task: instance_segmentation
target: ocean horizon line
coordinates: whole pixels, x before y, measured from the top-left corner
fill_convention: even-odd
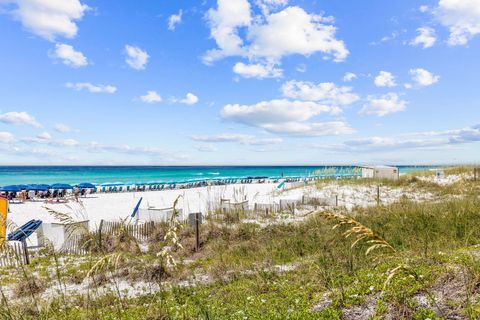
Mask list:
[[[131,182],[160,182],[165,183],[185,181],[201,181],[231,179],[243,179],[251,177],[264,177],[268,178],[285,177],[340,176],[359,175],[358,171],[361,165],[350,165],[284,166],[180,166],[52,166],[0,166],[0,186],[24,184],[45,184],[64,183],[73,184],[87,182],[99,184],[104,183],[120,182],[124,183]],[[397,166],[401,174],[414,171],[425,171],[437,168],[440,166],[426,165],[412,165],[410,166]]]
[[[311,164],[307,165],[287,164],[281,165],[277,164],[267,165],[264,164],[258,165],[251,164],[247,165],[225,164],[227,165],[136,165],[132,164],[124,165],[111,165],[97,164],[93,165],[87,164],[63,165],[44,165],[40,164],[28,165],[0,165],[0,168],[23,167],[43,167],[47,168],[56,167],[134,167],[132,168],[138,167],[140,168],[145,167],[168,168],[184,168],[199,167],[197,168],[206,167],[221,167],[225,168],[248,167],[320,167],[351,167],[374,166],[382,166],[380,165],[403,167],[423,167],[427,166],[430,167],[453,166],[469,166],[478,165],[474,163],[455,164],[453,163],[433,164],[428,163],[416,164],[406,164],[384,163],[362,163],[360,164]]]

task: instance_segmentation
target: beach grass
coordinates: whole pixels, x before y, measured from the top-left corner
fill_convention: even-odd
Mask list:
[[[350,211],[340,208],[327,212],[313,212],[297,223],[283,223],[278,219],[264,226],[238,219],[211,219],[201,226],[201,251],[194,251],[194,233],[190,227],[172,229],[172,223],[159,224],[147,244],[147,250],[131,250],[131,246],[119,245],[103,248],[85,256],[52,255],[46,252],[30,265],[0,270],[1,291],[3,296],[0,313],[6,319],[356,319],[360,317],[375,319],[452,319],[479,319],[480,303],[478,288],[480,284],[480,200],[478,196],[479,182],[465,180],[445,186],[414,179],[409,175],[396,182],[381,182],[390,187],[409,186],[416,190],[434,192],[439,197],[430,201],[418,202],[403,198],[391,204],[354,209]],[[147,284],[145,288],[130,296],[124,284],[126,282]],[[452,174],[469,173],[466,169],[452,170]],[[90,282],[87,291],[79,284]],[[384,244],[370,251],[372,244]],[[66,288],[82,288],[71,292]],[[381,181],[367,181],[375,185]]]

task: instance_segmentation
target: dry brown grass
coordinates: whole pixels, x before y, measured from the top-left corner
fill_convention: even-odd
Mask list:
[[[21,298],[26,297],[32,295],[36,295],[42,293],[45,289],[45,285],[43,281],[37,277],[31,276],[29,278],[22,281],[17,282],[13,288],[13,296],[17,298]]]
[[[327,219],[337,221],[337,224],[334,225],[332,229],[346,226],[349,228],[341,234],[346,238],[356,237],[351,246],[353,248],[358,244],[365,241],[368,245],[368,247],[364,253],[367,255],[374,251],[382,249],[386,249],[390,254],[396,254],[397,250],[384,239],[379,235],[369,228],[364,225],[353,218],[338,213],[326,212],[320,212],[320,216],[321,216]]]

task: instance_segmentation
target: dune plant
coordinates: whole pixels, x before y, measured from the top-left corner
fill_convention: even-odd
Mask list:
[[[332,229],[334,229],[345,226],[349,228],[341,234],[346,238],[348,238],[352,236],[357,238],[352,242],[351,249],[364,240],[369,246],[364,253],[367,255],[374,251],[382,249],[386,249],[390,254],[396,254],[397,250],[384,239],[379,235],[369,228],[365,226],[356,220],[350,217],[348,217],[339,213],[325,212],[320,212],[320,216],[330,220],[336,220],[338,223],[334,225]]]
[[[169,226],[166,233],[164,237],[164,245],[161,251],[157,255],[157,257],[161,258],[162,263],[165,263],[167,267],[176,267],[177,263],[173,256],[171,252],[176,249],[180,249],[183,248],[179,240],[179,233],[184,226],[179,222],[178,218],[179,212],[176,208],[178,204],[178,202],[182,196],[178,196],[175,200],[173,204],[173,211],[170,220]]]
[[[0,283],[0,292],[1,298],[0,311],[0,315],[6,319],[12,320],[16,318],[8,300],[5,294],[3,286]]]
[[[332,229],[346,226],[348,229],[341,234],[346,239],[352,236],[356,239],[351,243],[351,248],[353,248],[364,241],[367,245],[365,256],[382,249],[387,256],[398,257],[399,253],[393,246],[378,234],[355,219],[338,213],[325,212],[321,212],[320,216],[330,220],[334,220],[337,222]],[[396,278],[402,276],[408,277],[420,283],[424,286],[425,284],[414,268],[407,263],[401,263],[389,270],[383,285],[383,291],[385,291],[392,281]],[[434,295],[428,290],[426,290],[428,297],[436,307],[439,313],[444,317],[443,311],[442,310],[437,303]]]

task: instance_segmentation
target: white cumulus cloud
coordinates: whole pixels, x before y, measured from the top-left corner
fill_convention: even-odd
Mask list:
[[[480,0],[440,0],[437,7],[434,10],[434,14],[441,24],[448,28],[450,33],[448,41],[448,45],[465,45],[476,35],[480,34]]]
[[[329,106],[310,101],[292,101],[285,99],[278,99],[276,100],[264,101],[251,105],[227,104],[222,111],[222,116],[226,119],[254,126],[264,127],[268,124],[274,123],[297,122],[305,121],[317,115],[324,113],[338,113],[338,108],[333,108]]]
[[[315,84],[310,82],[305,82],[292,80],[283,84],[282,88],[282,92],[285,97],[310,101],[318,101],[326,104],[335,106],[342,105],[348,105],[353,103],[359,99],[358,95],[354,94],[351,87],[338,86],[333,83],[329,82]]]
[[[350,82],[358,77],[357,76],[356,74],[351,72],[346,72],[348,73],[345,73],[342,79],[345,82]]]
[[[337,114],[342,111],[338,107],[322,104],[312,101],[292,101],[285,99],[278,99],[276,100],[264,101],[251,105],[229,104],[222,109],[221,115],[224,119],[250,126],[257,127],[273,133],[279,133],[308,136],[316,136],[349,133],[354,131],[342,122],[306,122],[310,119],[321,114]]]
[[[125,45],[125,52],[127,56],[126,59],[126,63],[132,68],[136,70],[143,70],[145,69],[149,59],[149,56],[147,52],[143,50],[138,47],[129,45]]]
[[[264,129],[273,133],[285,134],[295,136],[330,136],[350,134],[356,131],[345,122],[341,121],[329,121],[327,122],[314,122],[312,123],[300,122],[274,123],[265,125]]]
[[[181,23],[182,19],[183,11],[181,10],[179,10],[178,14],[174,14],[168,17],[168,30],[173,31],[174,31],[177,25]]]
[[[288,4],[288,0],[256,0],[255,3],[261,10],[264,15],[270,14],[269,13],[273,10],[277,10],[287,5]]]
[[[385,71],[380,71],[380,73],[375,77],[374,82],[377,87],[392,87],[396,86],[395,78],[393,74],[389,72]]]
[[[56,59],[60,59],[65,65],[77,68],[80,67],[87,66],[89,63],[87,59],[82,52],[75,50],[72,45],[62,44],[56,44],[55,49],[51,55],[51,57]]]
[[[437,39],[436,38],[435,31],[433,28],[427,27],[422,27],[417,29],[418,34],[410,43],[410,45],[417,46],[417,45],[421,45],[424,49],[432,47],[435,43]]]
[[[21,22],[24,28],[33,33],[50,41],[54,41],[56,37],[60,36],[68,38],[72,38],[76,36],[78,29],[76,22],[80,20],[89,7],[78,0],[2,0],[0,3],[12,4],[16,7],[10,11],[14,18]]]
[[[253,40],[249,50],[249,54],[257,57],[278,60],[287,55],[295,54],[299,54],[307,56],[317,52],[321,52],[333,56],[335,61],[343,61],[347,57],[349,53],[343,41],[336,39],[335,34],[336,28],[330,24],[331,20],[330,18],[308,13],[299,7],[288,7],[281,11],[270,15],[265,18],[266,22],[263,24],[254,24],[249,29],[249,38]],[[283,35],[281,37],[275,36],[279,34]]]
[[[149,103],[158,103],[162,101],[162,97],[155,91],[146,91],[148,92],[144,95],[139,97],[139,98],[142,102]]]
[[[1,122],[9,124],[19,124],[26,125],[38,128],[42,126],[37,122],[35,118],[26,112],[18,112],[12,111],[14,112],[9,112],[1,114],[0,115],[0,122]]]
[[[210,27],[211,36],[217,44],[217,48],[207,51],[203,58],[204,62],[209,64],[219,59],[229,56],[239,56],[247,58],[254,64],[280,64],[283,57],[295,54],[307,56],[319,52],[331,57],[336,61],[343,61],[349,54],[343,41],[336,39],[336,29],[332,24],[332,18],[320,15],[307,13],[304,9],[296,6],[290,6],[278,11],[270,13],[270,10],[262,10],[262,15],[253,17],[250,3],[246,0],[217,0],[217,8],[209,10],[206,16]],[[280,7],[286,5],[287,1],[257,1],[257,4],[263,4],[265,8]]]
[[[181,99],[180,102],[181,103],[189,105],[192,105],[198,103],[199,99],[197,96],[192,93],[187,93],[185,97],[186,98]]]
[[[395,93],[388,93],[379,97],[371,95],[367,96],[367,103],[363,107],[359,113],[370,115],[384,116],[388,114],[402,111],[406,109],[407,102],[401,99],[399,95]]]
[[[410,75],[412,76],[412,80],[418,85],[421,86],[429,86],[434,84],[438,82],[441,76],[435,75],[427,70],[420,68],[415,68],[417,69],[411,69],[410,71]]]
[[[236,74],[238,74],[243,77],[248,78],[255,78],[259,79],[268,78],[274,78],[281,77],[283,73],[283,70],[275,67],[271,64],[263,64],[259,63],[255,64],[246,64],[239,62],[234,65],[233,70]]]
[[[92,93],[108,93],[112,94],[116,92],[117,90],[118,89],[114,86],[110,85],[95,85],[87,82],[83,82],[75,83],[68,82],[65,87],[70,88],[78,91],[85,90],[86,90]]]
[[[246,0],[217,0],[217,9],[209,9],[206,16],[210,27],[211,36],[216,42],[218,49],[211,49],[204,57],[204,62],[209,63],[226,56],[239,55],[245,56],[246,52],[243,48],[243,40],[238,33],[238,28],[242,27],[246,27],[250,25],[252,20],[250,9],[250,3]]]

